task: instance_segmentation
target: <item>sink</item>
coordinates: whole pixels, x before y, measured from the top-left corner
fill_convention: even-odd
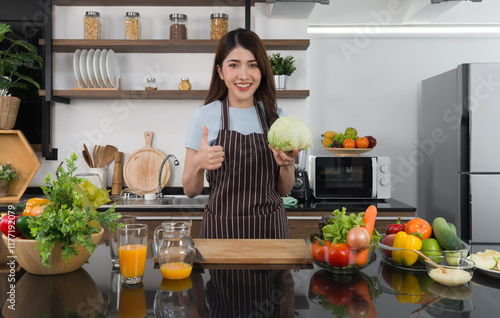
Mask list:
[[[193,198],[190,198],[185,195],[166,195],[160,198],[156,198],[155,200],[133,199],[125,199],[122,197],[114,200],[114,201],[102,206],[104,208],[111,207],[113,202],[118,209],[120,207],[125,208],[151,208],[174,207],[199,208],[203,208],[208,202],[208,195],[199,195]]]

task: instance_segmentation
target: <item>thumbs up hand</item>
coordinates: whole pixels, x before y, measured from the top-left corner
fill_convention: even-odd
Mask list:
[[[196,156],[196,161],[198,166],[206,170],[214,170],[221,167],[222,163],[224,160],[224,152],[222,146],[218,145],[214,146],[210,146],[208,142],[208,130],[206,126],[203,126],[203,133],[198,152]]]

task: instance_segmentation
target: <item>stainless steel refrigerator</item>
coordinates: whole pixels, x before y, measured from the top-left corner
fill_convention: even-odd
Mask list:
[[[493,242],[500,243],[500,69],[500,63],[461,64],[457,68],[422,81],[422,96],[419,120],[419,137],[417,151],[413,161],[418,170],[419,198],[419,215],[431,221],[439,215],[456,225],[460,237],[465,241],[478,242]]]

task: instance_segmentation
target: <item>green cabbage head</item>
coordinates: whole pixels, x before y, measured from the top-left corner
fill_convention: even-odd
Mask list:
[[[282,151],[291,151],[295,147],[300,150],[307,149],[313,145],[313,137],[310,128],[299,118],[291,116],[283,116],[276,120],[271,127],[268,133],[268,143],[274,148],[278,147]]]

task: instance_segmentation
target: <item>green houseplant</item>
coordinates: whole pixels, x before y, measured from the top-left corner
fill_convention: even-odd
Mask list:
[[[290,55],[283,58],[280,53],[273,53],[269,58],[274,76],[275,80],[276,88],[278,90],[282,90],[286,89],[287,81],[289,76],[296,70],[294,57]]]
[[[12,129],[16,120],[20,102],[19,98],[10,96],[12,88],[27,89],[29,84],[33,85],[40,90],[40,85],[32,78],[20,72],[21,67],[36,68],[41,68],[43,64],[43,58],[38,55],[38,51],[36,47],[26,41],[12,37],[13,33],[11,26],[5,23],[0,23],[0,129]]]
[[[4,164],[0,163],[0,197],[6,196],[8,192],[11,182],[19,179],[19,176],[16,170],[12,167],[10,163],[6,163]]]

